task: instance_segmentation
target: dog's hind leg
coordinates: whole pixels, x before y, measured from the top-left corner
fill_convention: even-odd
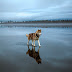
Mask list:
[[[27,45],[29,45],[29,41],[28,39]]]
[[[35,39],[34,41],[34,47],[35,45]]]
[[[32,47],[33,45],[33,39],[32,41]]]

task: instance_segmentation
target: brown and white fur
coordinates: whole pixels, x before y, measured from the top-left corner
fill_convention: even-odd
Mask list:
[[[32,40],[32,45],[36,46],[35,45],[35,41],[38,40],[39,47],[40,45],[41,47],[39,40],[39,38],[41,34],[41,30],[42,29],[38,30],[34,33],[26,34],[27,38],[28,36],[28,41],[27,45],[29,45],[29,41]],[[34,45],[33,43],[34,41]]]

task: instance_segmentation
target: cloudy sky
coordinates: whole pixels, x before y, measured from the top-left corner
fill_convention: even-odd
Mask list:
[[[0,20],[40,20],[55,19],[72,19],[72,0],[0,0]]]

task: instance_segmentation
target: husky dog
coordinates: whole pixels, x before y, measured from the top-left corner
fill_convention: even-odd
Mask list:
[[[41,34],[41,30],[42,29],[38,30],[34,33],[26,34],[27,38],[28,36],[28,41],[27,45],[29,45],[29,41],[32,40],[32,45],[36,46],[35,45],[35,41],[38,40],[39,47],[40,45],[41,47],[39,40],[39,38]],[[34,41],[34,45],[33,43]]]

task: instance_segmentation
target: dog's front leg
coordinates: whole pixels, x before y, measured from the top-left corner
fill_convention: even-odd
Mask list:
[[[39,46],[41,46],[39,40],[38,41]]]
[[[34,47],[35,45],[35,39],[34,41]]]

